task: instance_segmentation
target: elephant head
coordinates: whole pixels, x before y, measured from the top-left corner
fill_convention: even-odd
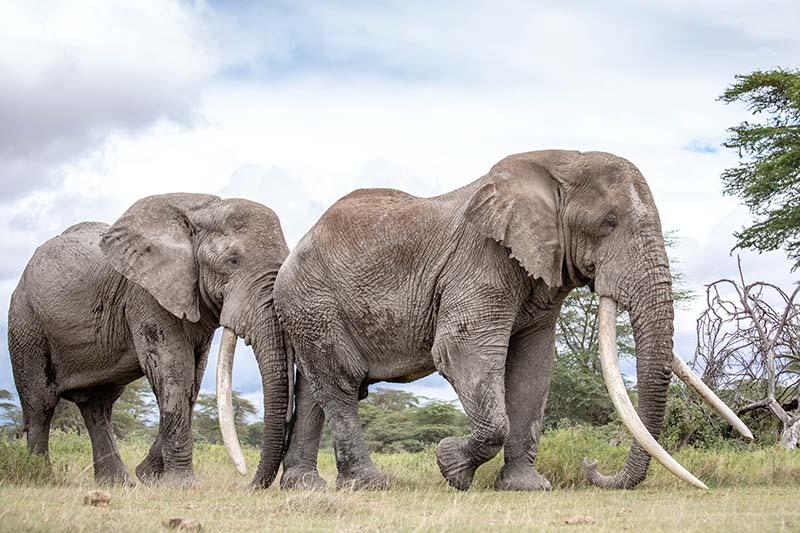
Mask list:
[[[532,278],[539,279],[537,298],[553,301],[558,292],[587,285],[600,296],[599,337],[600,357],[606,383],[620,417],[635,438],[624,468],[612,476],[600,475],[595,463],[584,462],[584,468],[590,482],[600,487],[633,488],[644,479],[652,456],[681,478],[697,487],[706,487],[676,462],[657,442],[664,418],[668,387],[673,369],[696,389],[700,379],[690,379],[681,360],[673,354],[673,317],[672,279],[658,212],[647,183],[637,168],[627,160],[607,153],[551,150],[512,155],[496,164],[480,181],[467,206],[466,217],[485,235],[503,244]],[[616,305],[629,312],[636,348],[638,416],[627,395],[616,360]],[[705,388],[701,393],[746,436],[753,438],[743,423]]]
[[[264,394],[264,433],[261,459],[254,483],[259,486],[270,485],[277,471],[285,440],[285,417],[289,402],[287,361],[283,337],[273,305],[272,289],[279,268],[289,253],[277,215],[266,206],[243,199],[221,199],[215,196],[198,194],[167,194],[143,198],[131,206],[102,236],[100,247],[114,269],[150,293],[160,305],[179,319],[206,324],[210,330],[221,324],[224,328],[218,363],[218,387],[219,419],[225,443],[238,469],[244,474],[244,462],[233,425],[230,388],[233,352],[237,335],[253,346],[261,375]]]

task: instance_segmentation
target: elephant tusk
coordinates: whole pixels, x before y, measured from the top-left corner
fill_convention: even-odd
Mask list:
[[[674,374],[698,393],[720,416],[734,427],[741,435],[750,440],[754,440],[753,434],[746,425],[689,367],[678,355],[673,352],[673,358],[672,367]]]
[[[695,487],[706,490],[709,488],[682,466],[667,452],[660,445],[643,424],[631,402],[624,384],[618,362],[616,339],[616,303],[613,299],[606,297],[601,297],[599,311],[599,330],[598,334],[599,350],[599,356],[605,382],[613,404],[622,421],[634,438],[648,454],[680,479]]]
[[[238,472],[243,475],[247,473],[246,465],[239,442],[234,421],[232,399],[232,374],[233,362],[237,339],[235,332],[224,326],[218,357],[216,381],[218,417],[221,432],[224,445]]]

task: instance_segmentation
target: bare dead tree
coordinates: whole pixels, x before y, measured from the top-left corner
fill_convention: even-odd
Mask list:
[[[703,380],[715,390],[733,392],[733,404],[738,407],[739,414],[761,409],[770,411],[783,425],[779,443],[787,449],[796,449],[800,438],[800,301],[800,284],[790,293],[773,284],[762,281],[746,283],[739,259],[739,280],[721,279],[709,284],[706,291],[707,307],[697,322],[697,344],[695,366],[703,366]]]

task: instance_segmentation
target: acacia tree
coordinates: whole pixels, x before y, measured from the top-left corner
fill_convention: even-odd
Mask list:
[[[765,410],[778,419],[782,427],[780,442],[786,449],[795,449],[800,439],[800,335],[800,285],[790,292],[770,283],[761,281],[746,283],[739,262],[739,280],[721,279],[709,285],[706,294],[707,308],[697,322],[698,342],[696,363],[704,367],[703,380],[714,389],[729,393],[740,414],[758,410]]]
[[[22,417],[21,410],[14,401],[14,395],[9,391],[4,389],[0,389],[0,434],[13,435],[18,433],[22,426]]]
[[[768,251],[783,247],[794,262],[794,268],[800,267],[800,70],[785,70],[780,68],[768,71],[756,71],[747,75],[736,76],[736,82],[719,97],[724,103],[743,102],[753,114],[762,116],[764,120],[758,123],[744,122],[728,130],[730,136],[723,146],[738,150],[741,160],[739,166],[724,171],[722,178],[725,194],[739,196],[757,219],[754,224],[736,233],[737,247]]]
[[[194,412],[192,429],[196,441],[212,443],[222,443],[222,436],[220,430],[216,394],[200,393],[197,400]],[[246,441],[250,442],[252,433],[249,429],[247,421],[258,413],[255,405],[250,401],[242,396],[239,392],[234,390],[232,394],[233,413],[234,423],[237,429],[237,433],[243,433],[247,435]],[[260,442],[259,438],[256,442]]]
[[[154,425],[157,421],[155,402],[151,387],[145,378],[141,378],[127,385],[119,399],[115,402],[112,413],[112,427],[117,438],[128,438],[134,436],[149,436],[155,429]],[[86,427],[79,409],[75,403],[61,399],[56,407],[51,425],[53,429],[81,434]]]

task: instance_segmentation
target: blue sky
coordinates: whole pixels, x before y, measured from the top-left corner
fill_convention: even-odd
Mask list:
[[[141,1],[31,2],[11,0],[0,5],[5,37],[0,42],[0,213],[0,305],[5,310],[23,267],[37,245],[81,220],[114,221],[136,198],[155,193],[191,191],[251,197],[272,207],[279,213],[288,240],[294,245],[330,203],[358,186],[390,186],[421,195],[438,194],[472,181],[507,154],[542,148],[606,150],[630,159],[643,171],[656,198],[665,228],[677,231],[680,239],[674,252],[691,288],[701,293],[706,282],[735,273],[732,232],[750,221],[747,211],[721,194],[720,171],[735,164],[737,155],[720,147],[726,128],[747,117],[746,110],[715,101],[736,74],[775,66],[796,67],[800,51],[800,9],[794,1],[449,2],[203,2]],[[789,285],[795,279],[783,254],[741,253],[749,277]],[[688,359],[694,348],[694,323],[702,304],[702,297],[676,317],[676,345]],[[260,402],[256,368],[249,350],[239,350],[233,385]],[[449,386],[436,376],[403,387],[431,397],[454,398]],[[0,388],[13,388],[5,340],[0,346]],[[208,372],[203,387],[213,390],[213,372]],[[0,326],[4,340],[8,321],[3,311]]]

